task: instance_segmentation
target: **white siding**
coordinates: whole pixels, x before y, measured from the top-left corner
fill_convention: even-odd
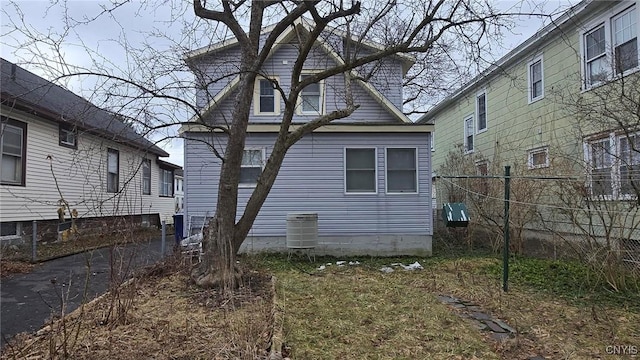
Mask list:
[[[77,150],[58,146],[58,124],[40,119],[21,113],[2,108],[4,115],[27,123],[27,136],[26,179],[25,186],[0,186],[0,218],[1,222],[56,219],[59,200],[63,197],[72,208],[77,210],[80,217],[92,217],[117,215],[160,214],[161,219],[171,223],[174,206],[174,198],[162,198],[158,196],[158,184],[159,168],[154,154],[148,154],[130,147],[86,133],[79,133]],[[119,151],[119,188],[122,192],[115,194],[106,192],[106,160],[108,147]],[[141,162],[144,157],[151,159],[152,168],[151,177],[151,195],[142,195],[142,177]]]

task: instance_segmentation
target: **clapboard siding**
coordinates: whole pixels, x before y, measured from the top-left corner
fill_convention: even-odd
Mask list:
[[[240,48],[236,46],[217,53],[213,55],[207,55],[199,59],[192,68],[194,73],[195,79],[198,84],[198,89],[196,93],[196,106],[201,109],[212,100],[215,95],[234,79],[239,72],[238,66],[239,64],[238,60],[240,56]]]
[[[71,207],[76,209],[81,217],[148,214],[160,214],[162,220],[172,222],[171,216],[174,212],[173,198],[159,197],[159,168],[156,161],[157,156],[86,133],[80,133],[78,137],[78,149],[70,149],[58,145],[58,127],[56,123],[36,118],[32,116],[3,108],[2,114],[23,122],[27,123],[26,186],[0,186],[0,214],[2,222],[56,219],[60,198],[64,197]],[[120,194],[106,193],[106,160],[108,147],[119,151],[120,169]],[[152,160],[151,195],[142,195],[142,177],[141,162],[144,157]],[[61,192],[56,189],[56,180]]]
[[[404,134],[334,134],[319,133],[306,136],[291,148],[284,161],[277,179],[251,230],[250,236],[284,236],[286,231],[286,215],[292,212],[316,212],[319,216],[319,236],[383,234],[402,234],[431,235],[431,176],[429,134],[410,133]],[[185,146],[186,216],[214,215],[215,210],[220,164],[206,144],[196,139],[206,140],[203,134],[187,133]],[[419,170],[419,194],[385,194],[385,147],[414,147],[418,148]],[[377,180],[378,193],[364,195],[344,194],[344,147],[376,147],[378,172]],[[248,134],[246,147],[264,147],[268,157],[273,146],[275,134]],[[240,188],[238,218],[241,214],[253,188]],[[220,146],[225,144],[224,138],[219,138]]]

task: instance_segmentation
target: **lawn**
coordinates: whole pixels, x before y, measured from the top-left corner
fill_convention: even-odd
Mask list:
[[[606,286],[588,277],[585,269],[575,264],[516,258],[512,259],[512,281],[509,293],[501,291],[500,261],[490,255],[422,258],[366,258],[348,259],[320,258],[313,264],[305,258],[287,260],[286,256],[264,255],[240,258],[248,276],[245,285],[233,298],[222,297],[217,292],[198,289],[189,282],[183,265],[178,258],[141,274],[116,296],[108,295],[76,312],[63,323],[59,320],[37,336],[23,335],[3,350],[2,358],[64,358],[64,350],[70,357],[88,359],[108,358],[119,359],[147,358],[164,359],[267,359],[270,345],[294,359],[527,359],[538,355],[548,359],[575,359],[608,358],[608,346],[640,347],[640,294],[636,291],[614,295]],[[517,330],[517,335],[503,341],[492,340],[488,332],[479,330],[470,320],[460,316],[460,311],[438,300],[438,295],[450,295],[476,303],[488,314],[504,321]],[[397,262],[408,264],[416,261],[423,265],[423,270],[406,271],[397,266],[391,274],[380,271],[382,267]],[[359,261],[357,265],[336,266],[336,260]]]

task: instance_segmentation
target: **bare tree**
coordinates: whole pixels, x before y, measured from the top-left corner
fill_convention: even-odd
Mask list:
[[[45,34],[35,31],[19,16],[13,20],[10,35],[15,33],[26,39],[15,52],[23,52],[24,61],[48,69],[54,79],[65,80],[73,76],[92,80],[95,97],[100,105],[124,116],[143,132],[156,132],[184,122],[192,115],[200,123],[227,134],[228,141],[223,148],[213,150],[222,161],[216,211],[204,241],[204,259],[192,272],[193,279],[202,287],[223,286],[228,289],[237,286],[241,275],[236,267],[236,254],[251,228],[276,179],[286,153],[303,136],[335,120],[347,117],[359,107],[351,92],[351,84],[371,82],[373,72],[382,71],[384,61],[395,56],[409,56],[416,65],[409,74],[406,84],[410,89],[405,104],[409,113],[416,111],[428,96],[436,94],[445,87],[437,76],[447,70],[460,75],[468,60],[478,59],[487,51],[492,39],[498,37],[509,14],[498,13],[488,1],[459,0],[366,2],[333,0],[319,1],[282,0],[218,1],[192,0],[192,13],[176,5],[171,21],[182,25],[182,31],[176,39],[156,28],[149,36],[165,45],[165,51],[148,41],[134,48],[128,43],[124,32],[117,41],[127,48],[125,65],[120,65],[97,50],[87,51],[92,64],[84,66],[68,65],[62,49],[63,40],[86,24],[115,14],[121,7],[132,4],[116,3],[102,9],[95,16],[74,20],[67,17],[65,30],[59,34]],[[241,217],[236,219],[240,170],[256,77],[263,74],[263,64],[277,47],[279,38],[292,27],[298,29],[296,40],[298,53],[291,69],[291,84],[272,83],[285,103],[277,140]],[[297,99],[304,87],[331,77],[339,77],[344,84],[344,103],[341,107],[295,128],[291,127]],[[191,71],[180,56],[198,45],[226,40],[236,41],[240,50],[238,58],[232,60],[233,70],[212,78],[195,71],[195,82],[187,79],[186,72]],[[226,81],[236,76],[238,80],[234,94],[234,109],[222,125],[208,123],[203,108],[191,100],[196,89],[205,89],[212,83]],[[335,61],[311,76],[300,78],[303,64],[320,40],[335,57]],[[152,10],[154,4],[140,3],[136,14],[144,16]],[[25,49],[34,43],[43,43],[54,53]],[[262,33],[267,24],[271,24],[269,33]],[[207,100],[213,99],[216,94],[207,94]],[[347,41],[335,41],[336,37]]]
[[[553,218],[547,219],[547,224],[578,256],[592,265],[616,289],[627,287],[625,275],[630,270],[637,273],[640,269],[640,78],[637,74],[623,75],[624,58],[620,58],[608,71],[582,82],[590,90],[580,93],[560,88],[553,93],[554,99],[565,107],[567,115],[571,122],[571,134],[578,148],[565,148],[561,169],[565,172],[575,174],[584,181],[558,183],[553,195],[561,205],[552,212]],[[637,59],[631,59],[631,65],[637,64]]]

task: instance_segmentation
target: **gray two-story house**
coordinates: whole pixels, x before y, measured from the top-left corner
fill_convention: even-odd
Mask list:
[[[432,245],[431,172],[431,125],[417,125],[402,113],[402,79],[413,63],[410,57],[397,56],[385,59],[371,78],[356,80],[352,86],[353,100],[360,107],[348,117],[324,126],[305,136],[289,149],[273,187],[240,251],[281,251],[286,249],[287,217],[293,213],[317,213],[318,253],[339,255],[346,254],[396,255],[401,254],[430,254]],[[184,200],[185,234],[197,226],[193,219],[215,215],[221,160],[214,153],[214,149],[223,152],[227,139],[225,134],[203,126],[202,121],[222,127],[226,126],[236,102],[238,43],[226,41],[187,53],[186,60],[200,84],[197,96],[197,106],[202,110],[203,120],[194,120],[180,129],[185,141],[184,173]],[[277,138],[284,107],[280,94],[272,85],[275,79],[285,91],[291,80],[291,68],[298,54],[299,44],[293,26],[265,62],[261,76],[257,77],[241,172],[238,215],[239,218]],[[345,106],[345,74],[340,74],[303,88],[291,128]],[[320,39],[306,60],[301,77],[335,65],[337,60],[328,45]],[[268,34],[270,29],[265,27],[263,34]]]

